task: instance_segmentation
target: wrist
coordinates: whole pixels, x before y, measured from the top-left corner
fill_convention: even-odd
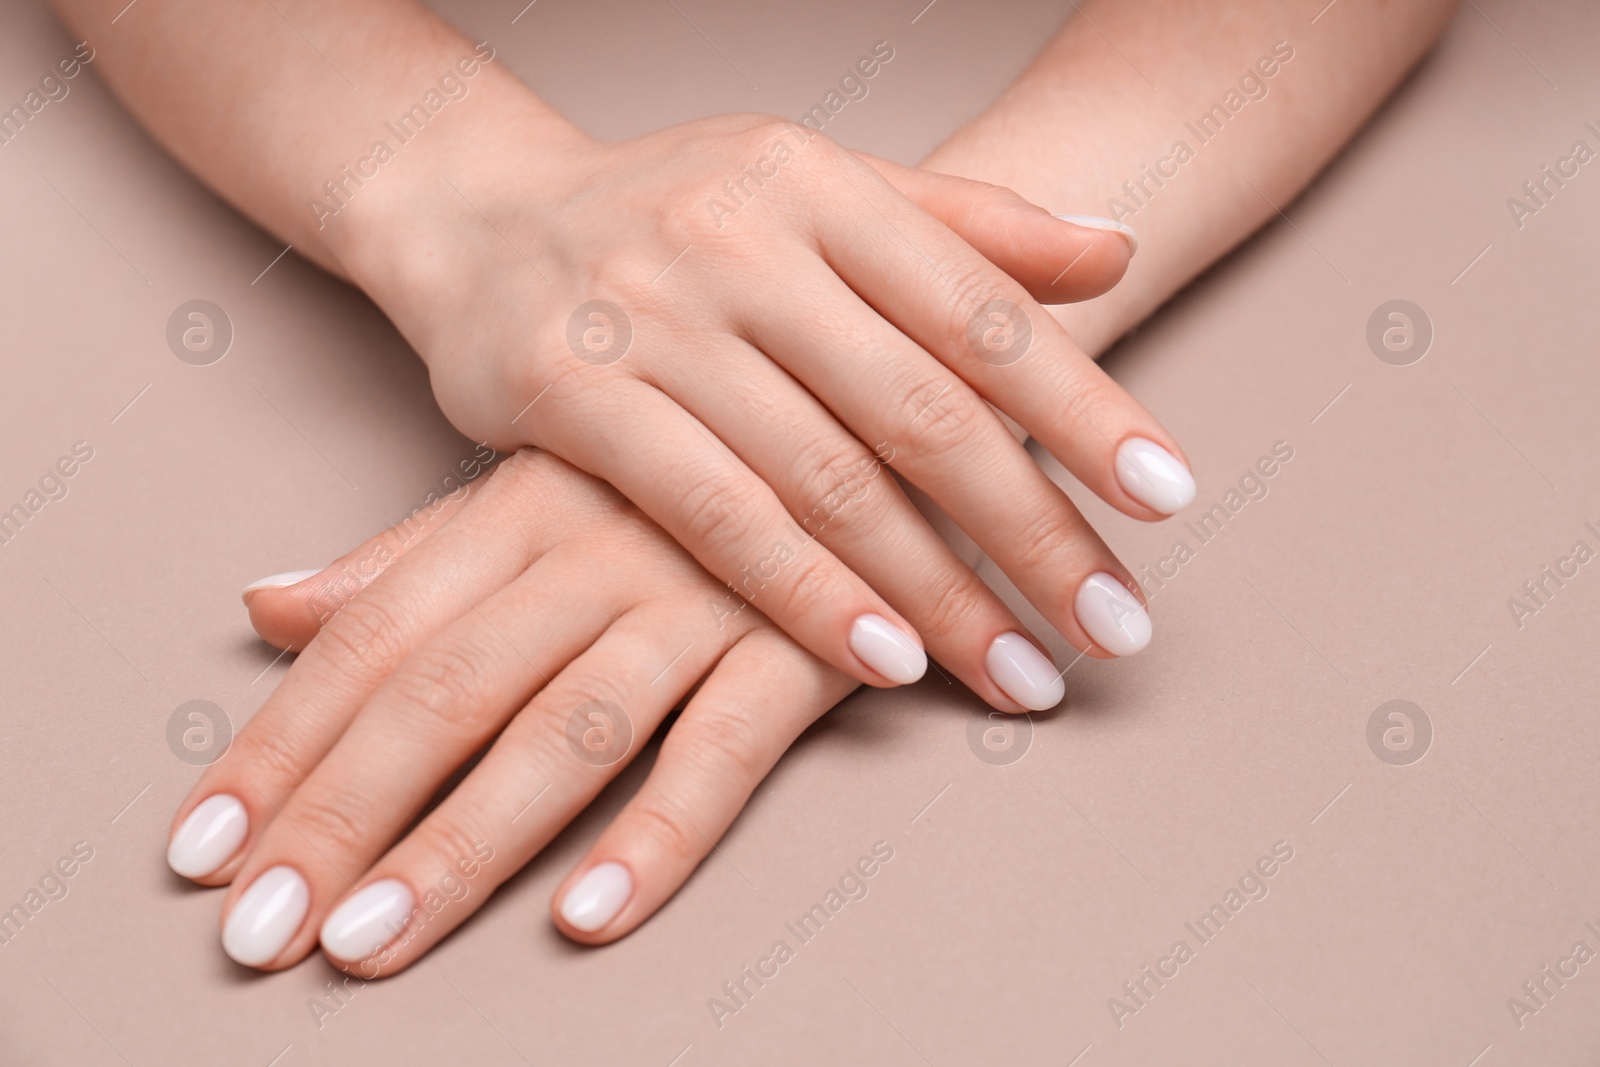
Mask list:
[[[462,217],[502,244],[505,240],[491,229],[502,190],[515,197],[521,209],[537,215],[547,189],[551,200],[584,169],[599,144],[542,102],[505,70],[486,65],[473,83],[457,79],[469,89],[453,99],[429,90],[379,129],[371,146],[327,180],[306,208],[324,252],[342,274],[390,312],[437,287],[439,271],[455,271],[472,246],[462,244]]]

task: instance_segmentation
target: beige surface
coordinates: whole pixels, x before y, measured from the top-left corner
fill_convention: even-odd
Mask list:
[[[163,866],[166,822],[197,773],[168,750],[167,718],[185,700],[214,700],[241,726],[286,669],[250,634],[235,591],[263,573],[318,565],[415,505],[468,449],[433,410],[418,364],[370,305],[290,256],[252,283],[280,250],[167,162],[88,72],[0,153],[0,319],[7,348],[0,398],[0,506],[9,507],[81,439],[94,456],[0,553],[0,908],[17,903],[81,840],[94,855],[0,952],[0,1061],[9,1064],[677,1063],[1378,1064],[1590,1064],[1600,1049],[1600,962],[1589,963],[1518,1029],[1506,1001],[1580,940],[1600,951],[1595,768],[1600,561],[1588,564],[1518,629],[1506,601],[1580,540],[1600,551],[1600,447],[1595,309],[1600,165],[1589,165],[1518,231],[1504,201],[1600,122],[1599,13],[1589,4],[1483,0],[1466,8],[1433,60],[1290,214],[1126,343],[1109,364],[1185,443],[1201,474],[1201,503],[1171,523],[1146,528],[1090,510],[1136,571],[1187,539],[1194,555],[1153,599],[1157,640],[1135,661],[1074,666],[1066,710],[1034,718],[1032,747],[1018,763],[989,766],[967,744],[975,701],[935,679],[908,693],[859,695],[802,740],[684,893],[632,938],[598,951],[569,946],[547,924],[548,893],[625,793],[617,790],[430,958],[317,1022],[308,1002],[334,973],[319,960],[264,978],[231,966],[216,945],[217,892],[190,889]],[[538,4],[493,0],[450,11],[571,116],[606,137],[729,108],[801,114],[873,40],[890,40],[897,58],[828,132],[908,162],[993,96],[1063,15],[1056,5],[940,2],[913,24],[920,3],[713,4],[661,4]],[[895,858],[736,1015],[715,1026],[706,1003],[880,839]],[[16,101],[72,44],[33,3],[0,10],[0,101]],[[179,363],[163,339],[168,313],[196,296],[224,306],[237,332],[230,353],[208,368]],[[1428,356],[1407,368],[1380,363],[1363,340],[1368,314],[1392,297],[1420,303],[1437,331]],[[1368,717],[1391,698],[1420,704],[1435,732],[1425,759],[1395,767],[1368,748]],[[1184,529],[1281,440],[1294,455],[1210,544]],[[1281,840],[1294,854],[1208,944],[1185,930]],[[1182,938],[1194,956],[1119,1030],[1106,1003]]]

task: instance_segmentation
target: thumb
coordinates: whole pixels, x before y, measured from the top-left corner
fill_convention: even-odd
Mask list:
[[[367,587],[394,562],[441,528],[455,514],[471,493],[471,484],[465,484],[445,496],[434,496],[401,521],[376,535],[324,568],[288,572],[261,579],[246,587],[242,594],[253,627],[262,638],[275,647],[295,651],[303,649],[333,615]]]
[[[898,191],[940,221],[1025,288],[1042,304],[1076,302],[1103,294],[1122,279],[1138,242],[1132,228],[1115,220],[1079,215],[1064,221],[1005,187],[905,166],[860,152],[855,155],[879,172]]]

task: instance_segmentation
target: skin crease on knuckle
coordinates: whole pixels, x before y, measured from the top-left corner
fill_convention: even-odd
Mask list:
[[[710,469],[684,471],[675,479],[684,487],[677,500],[686,543],[715,558],[734,559],[746,552],[756,536],[758,516],[765,514],[764,501],[750,499],[752,488],[716,456],[712,456]]]
[[[757,722],[757,710],[718,702],[700,706],[682,716],[667,735],[670,740],[676,737],[673,747],[675,754],[708,779],[749,789],[763,778],[778,756],[777,746],[772,738],[773,724]]]
[[[997,416],[972,390],[957,379],[946,377],[915,387],[906,393],[899,419],[907,456],[914,456],[923,464],[954,462],[958,465],[969,466],[979,461],[981,443],[989,440],[1004,448],[1012,440]]]
[[[363,792],[347,788],[347,784],[313,783],[307,782],[283,805],[280,833],[276,835],[271,862],[262,862],[259,849],[250,858],[257,873],[280,862],[290,862],[308,873],[321,869],[332,870],[342,885],[344,878],[340,864],[329,856],[360,856],[372,849],[372,827],[376,820]],[[381,768],[369,767],[369,771],[378,772]]]
[[[1099,550],[1091,547],[1096,535],[1066,497],[1062,495],[1046,497],[1016,517],[1021,522],[1014,543],[1015,572],[1020,576],[1047,574],[1059,577],[1055,593],[1058,603],[1049,605],[1071,616],[1076,584],[1068,580],[1104,569],[1117,570],[1109,559],[1103,559]]]
[[[925,574],[915,587],[919,590],[919,632],[930,642],[941,639],[954,641],[962,635],[975,633],[974,621],[986,615],[983,606],[990,591],[972,570],[940,566],[934,574]]]
[[[490,698],[496,688],[493,678],[485,676],[486,660],[451,639],[434,641],[413,653],[384,686],[383,697],[398,711],[397,729],[423,732],[442,741],[454,736],[484,737],[500,724],[505,710]]]
[[[644,851],[660,851],[680,865],[691,865],[698,862],[711,847],[706,838],[684,824],[684,817],[657,794],[651,786],[645,785],[651,796],[627,813],[629,837],[651,843]]]
[[[369,589],[338,611],[317,636],[325,649],[332,650],[327,665],[338,664],[338,669],[373,685],[382,680],[404,657],[407,643],[404,635],[410,630],[409,622],[380,596],[374,596]]]
[[[872,610],[864,595],[856,591],[851,584],[837,581],[835,571],[823,557],[824,548],[808,539],[795,548],[794,559],[782,565],[778,581],[767,583],[747,597],[750,604],[764,613],[793,618],[806,618],[822,614],[845,597],[859,601],[853,606],[856,613]]]
[[[868,503],[881,504],[882,499],[873,500],[873,490],[880,488],[873,483],[886,473],[887,466],[852,436],[829,434],[827,439],[809,444],[804,451],[805,456],[818,457],[801,465],[790,503],[792,516],[809,533],[825,537],[849,519],[850,513]],[[842,498],[848,502],[835,507],[829,501]]]
[[[218,783],[214,788],[208,783],[203,796],[232,789],[243,793],[240,799],[247,802],[265,799],[268,815],[273,813],[272,804],[280,804],[284,798],[312,769],[307,760],[312,745],[301,734],[310,730],[300,726],[298,719],[280,720],[272,730],[245,728],[236,739],[219,767],[231,772],[234,779],[231,783]],[[265,784],[274,790],[264,793],[258,791]],[[252,825],[252,832],[259,832],[259,827]],[[198,789],[194,795],[202,796]]]

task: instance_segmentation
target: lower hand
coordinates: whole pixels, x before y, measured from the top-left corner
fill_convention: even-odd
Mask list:
[[[174,818],[168,858],[174,869],[204,885],[231,885],[222,906],[223,948],[238,962],[267,971],[291,966],[321,944],[328,957],[367,979],[406,968],[474,912],[595,798],[687,696],[646,781],[554,894],[551,916],[565,935],[589,944],[614,940],[646,920],[678,889],[721,837],[769,769],[802,731],[858,684],[805,652],[706,573],[656,526],[608,487],[550,456],[525,449],[409,543],[390,530],[310,579],[247,593],[252,622],[273,643],[305,649],[279,687],[218,762],[209,767]],[[487,754],[413,826],[444,784],[488,744]]]

